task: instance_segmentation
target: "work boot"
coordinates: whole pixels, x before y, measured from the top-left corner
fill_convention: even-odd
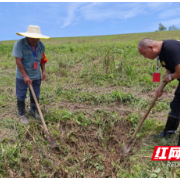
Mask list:
[[[17,100],[18,114],[17,115],[20,119],[21,123],[26,124],[30,123],[29,122],[27,118],[25,116],[25,100]]]
[[[174,134],[175,134],[175,132],[177,129],[179,125],[179,118],[174,117],[170,115],[168,117],[164,131],[158,135],[153,136],[156,138],[160,138],[169,137]]]
[[[40,120],[41,120],[40,116],[38,112],[37,107],[35,103],[34,99],[31,95],[30,98],[30,113],[35,119]],[[39,98],[37,98],[38,103],[39,102]]]

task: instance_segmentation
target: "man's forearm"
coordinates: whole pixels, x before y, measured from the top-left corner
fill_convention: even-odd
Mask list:
[[[41,63],[41,68],[42,72],[45,72],[45,63],[43,63],[42,65]]]
[[[176,72],[172,74],[171,75],[172,80],[176,79],[180,79],[180,74],[179,74]]]
[[[171,71],[170,71],[166,69],[166,74],[164,75],[168,75],[171,74]]]
[[[27,76],[27,74],[22,63],[18,61],[16,61],[16,64],[24,79],[25,76]]]
[[[176,67],[175,65],[175,72],[170,75],[172,80],[176,79],[180,79],[180,65],[179,63]]]

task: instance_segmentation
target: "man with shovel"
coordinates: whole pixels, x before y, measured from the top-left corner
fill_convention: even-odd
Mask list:
[[[25,36],[25,38],[21,39],[16,42],[15,42],[12,54],[15,58],[17,67],[16,68],[16,94],[17,98],[18,116],[23,124],[28,124],[28,120],[25,116],[25,101],[28,85],[32,85],[33,88],[38,101],[39,99],[41,81],[46,79],[45,67],[45,63],[41,62],[41,59],[45,50],[44,44],[40,41],[40,37],[42,39],[49,39],[50,37],[42,35],[39,26],[36,26],[30,25],[25,33],[16,33],[16,34],[21,36]],[[36,105],[31,92],[30,90],[30,112],[36,119],[40,119]],[[42,71],[42,78],[41,75],[41,69]]]
[[[180,42],[176,40],[170,40],[158,41],[150,39],[143,39],[139,42],[138,46],[138,50],[140,54],[144,56],[144,57],[152,60],[156,58],[157,56],[157,63],[159,59],[160,61],[162,66],[166,68],[166,73],[163,77],[162,81],[168,83],[175,79],[179,80],[180,81]],[[173,100],[170,104],[170,106],[171,110],[168,116],[166,124],[164,131],[160,134],[155,136],[156,138],[158,137],[163,138],[167,136],[170,136],[175,133],[179,125],[180,115],[180,82],[179,84],[175,92],[175,95]],[[159,87],[155,90],[155,91],[156,96],[159,88]],[[180,145],[180,136],[179,138],[178,145]],[[159,95],[159,98],[163,93],[162,91]]]

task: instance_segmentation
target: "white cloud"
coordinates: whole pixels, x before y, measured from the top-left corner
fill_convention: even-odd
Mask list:
[[[139,3],[111,3],[94,2],[90,3],[71,3],[68,8],[67,11],[67,17],[64,18],[64,22],[61,28],[63,28],[72,24],[72,23],[75,24],[79,19],[89,21],[103,21],[107,19],[126,19],[134,17],[139,14],[144,13],[146,13],[146,11],[144,11],[143,4]]]
[[[76,23],[74,22],[78,20],[78,19],[75,14],[78,9],[81,5],[83,3],[73,3],[72,5],[71,3],[68,9],[68,15],[65,19],[64,21],[65,21],[61,27],[63,28],[73,23]]]
[[[48,22],[58,24],[62,28],[64,28],[71,25],[75,25],[80,23],[84,21],[89,21],[100,22],[108,20],[111,20],[111,24],[115,21],[125,20],[133,17],[147,15],[147,14],[152,15],[156,12],[160,12],[160,14],[155,16],[158,18],[165,18],[172,17],[178,13],[180,9],[176,8],[175,11],[171,10],[170,7],[172,8],[172,3],[162,2],[105,2],[77,2],[79,3],[71,2],[67,3],[61,2],[51,3],[17,3],[15,4],[17,7],[22,9],[21,6],[26,7],[21,11],[24,12],[26,8],[30,11],[28,7],[33,6],[32,11],[35,12],[40,12],[36,16],[38,20],[32,20],[29,12],[27,15],[23,16],[24,21],[28,19],[30,22],[34,21],[38,23],[39,21],[47,24]],[[45,19],[43,14],[45,14]]]
[[[162,2],[148,2],[150,3],[142,2],[127,2],[129,3],[123,2],[96,2],[92,2],[90,3],[71,3],[67,11],[67,16],[64,20],[64,22],[62,26],[61,25],[62,28],[70,25],[76,23],[80,20],[78,19],[89,21],[94,21],[98,22],[100,21],[104,21],[108,19],[115,20],[119,19],[119,20],[132,18],[137,16],[140,15],[150,14],[151,15],[152,13],[164,10],[164,11],[172,5],[172,3]],[[158,16],[163,18],[163,15]]]
[[[106,19],[124,19],[131,18],[142,13],[146,13],[145,12],[143,8],[144,5],[140,3],[92,3],[80,8],[81,13],[85,19],[85,20],[102,21]]]

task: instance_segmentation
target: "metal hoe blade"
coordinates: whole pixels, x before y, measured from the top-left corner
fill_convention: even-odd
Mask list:
[[[49,145],[50,148],[53,149],[58,147],[58,145],[56,143],[55,139],[47,132],[45,132],[46,136],[46,138],[50,144]]]
[[[121,149],[120,151],[123,156],[124,156],[128,154],[132,148],[133,139],[132,139],[124,145]]]

